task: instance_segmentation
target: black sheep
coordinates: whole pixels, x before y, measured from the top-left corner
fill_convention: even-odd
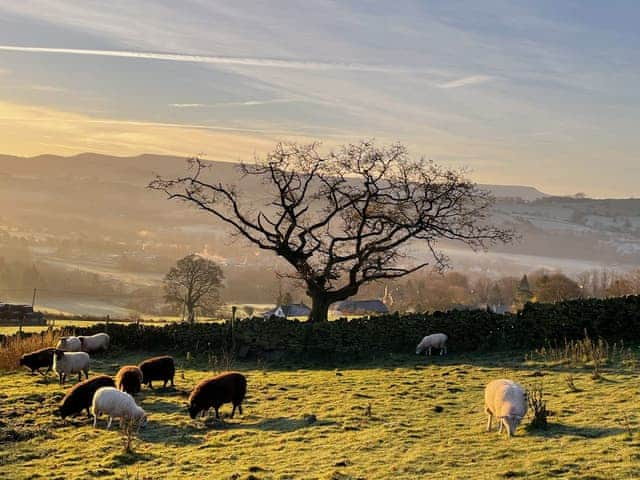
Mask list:
[[[148,359],[139,364],[138,367],[141,371],[143,376],[142,383],[152,388],[152,381],[157,380],[164,382],[163,387],[165,387],[170,380],[172,388],[174,384],[175,367],[173,358],[169,356],[160,356]]]
[[[115,383],[113,379],[106,375],[101,375],[90,378],[78,383],[69,390],[61,402],[58,412],[62,418],[80,412],[85,408],[89,417],[90,415],[90,409],[95,392],[102,387],[115,387]]]
[[[246,392],[246,378],[242,374],[235,372],[227,372],[212,378],[203,380],[194,388],[189,397],[189,406],[188,408],[190,416],[194,420],[200,411],[205,415],[210,408],[214,408],[216,416],[219,419],[219,409],[222,404],[231,402],[233,405],[231,416],[232,419],[237,408],[242,415],[242,408],[241,404],[244,399]]]
[[[31,369],[32,375],[37,370],[39,374],[46,375],[51,371],[53,363],[53,356],[56,348],[51,347],[47,347],[33,352],[22,355],[20,359],[20,366],[25,366]],[[44,374],[39,369],[46,367],[48,368]]]
[[[116,379],[116,387],[120,390],[133,395],[137,394],[140,390],[143,377],[141,370],[136,366],[128,365],[123,367],[117,372]]]

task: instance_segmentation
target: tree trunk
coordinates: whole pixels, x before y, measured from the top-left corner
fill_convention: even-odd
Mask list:
[[[193,325],[195,322],[195,311],[194,307],[188,304],[187,305],[187,321],[191,324]]]
[[[318,294],[316,295],[312,295],[312,304],[311,311],[309,315],[309,322],[324,322],[328,321],[328,310],[331,302],[327,296],[322,294]]]

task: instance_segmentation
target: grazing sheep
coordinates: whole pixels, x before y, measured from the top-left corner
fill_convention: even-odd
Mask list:
[[[107,430],[111,427],[113,418],[120,418],[120,423],[121,427],[124,419],[131,419],[140,422],[140,426],[146,424],[146,414],[142,408],[136,404],[132,396],[113,387],[101,387],[94,394],[91,408],[91,412],[94,416],[93,427],[97,427],[97,417],[104,413],[109,415]]]
[[[79,338],[74,336],[67,337],[61,337],[59,341],[56,346],[57,349],[66,351],[71,352],[77,352],[81,351],[81,342]]]
[[[114,380],[110,377],[106,375],[99,375],[83,381],[73,386],[66,394],[62,401],[58,412],[63,419],[67,416],[81,412],[85,408],[89,417],[90,415],[90,409],[95,392],[102,387],[115,386]]]
[[[78,381],[81,381],[82,372],[86,373],[84,377],[88,378],[90,358],[86,352],[67,352],[56,349],[54,353],[53,364],[53,369],[59,376],[61,385],[63,384],[67,376],[71,374],[78,373]]]
[[[427,355],[431,355],[432,351],[432,348],[438,348],[440,351],[440,355],[447,354],[447,348],[446,343],[448,339],[447,335],[443,333],[436,333],[424,337],[421,341],[416,348],[416,354],[420,354],[425,350]]]
[[[116,387],[120,390],[128,393],[134,395],[140,391],[143,378],[141,370],[137,366],[130,365],[126,366],[123,366],[118,372],[116,376]]]
[[[47,347],[33,352],[22,355],[19,362],[21,366],[25,366],[31,369],[32,376],[36,370],[44,376],[51,371],[53,364],[53,359],[55,348],[51,347]],[[39,369],[46,367],[48,368],[44,374]]]
[[[93,353],[99,351],[105,351],[109,348],[110,339],[109,335],[105,333],[99,333],[89,336],[77,336],[81,343],[81,351],[89,353]]]
[[[173,388],[174,384],[175,367],[173,358],[169,356],[160,356],[148,359],[139,364],[138,366],[142,373],[143,377],[142,383],[152,388],[152,381],[155,380],[164,381],[163,388],[166,387],[168,381],[170,381]]]
[[[219,409],[222,404],[231,402],[233,405],[231,416],[232,419],[237,408],[242,415],[242,408],[241,404],[246,394],[246,378],[242,374],[234,372],[227,372],[212,378],[204,380],[197,384],[189,397],[189,406],[188,408],[190,416],[193,420],[201,411],[203,418],[211,407],[213,407],[217,418],[219,418]]]
[[[496,417],[499,423],[499,431],[501,434],[503,426],[506,427],[508,437],[515,435],[516,429],[527,411],[527,394],[524,388],[519,384],[507,379],[501,379],[490,382],[485,389],[485,409],[488,416],[487,431],[491,431],[493,415]]]

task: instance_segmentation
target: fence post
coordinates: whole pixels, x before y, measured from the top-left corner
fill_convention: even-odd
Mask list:
[[[232,314],[231,317],[231,348],[232,352],[235,352],[235,343],[234,328],[236,313],[237,308],[235,305],[231,307]]]

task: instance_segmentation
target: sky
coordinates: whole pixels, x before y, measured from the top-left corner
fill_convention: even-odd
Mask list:
[[[531,185],[549,194],[586,193],[597,198],[640,196],[640,136],[636,133],[640,120],[640,2],[571,0],[401,1],[226,1],[184,0],[180,1],[0,0],[0,153],[27,156],[49,153],[64,155],[91,152],[119,155],[161,153],[235,161],[268,151],[277,141],[322,141],[327,148],[364,139],[405,143],[412,155],[427,157],[447,166],[468,168],[473,179],[481,183]]]

